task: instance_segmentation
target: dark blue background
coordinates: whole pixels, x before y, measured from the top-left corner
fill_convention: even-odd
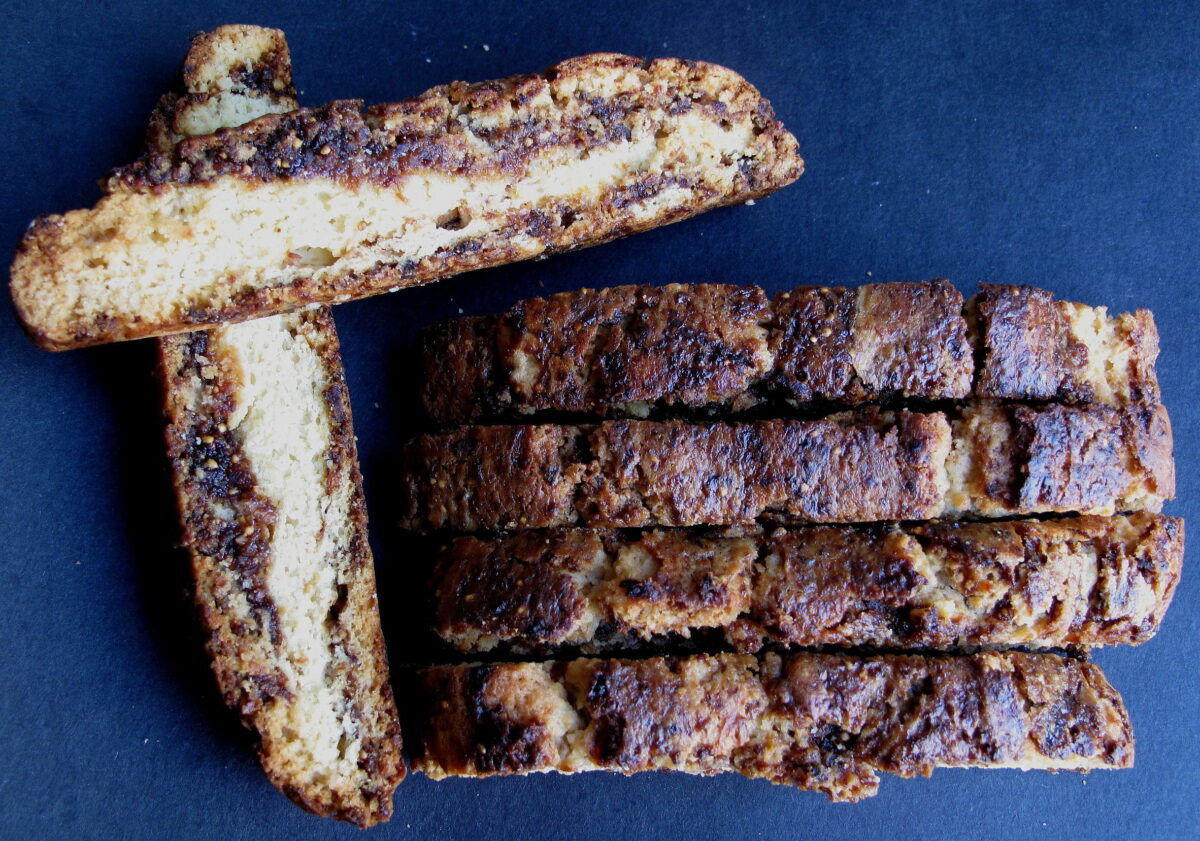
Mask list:
[[[809,169],[797,184],[751,208],[736,208],[586,252],[475,274],[337,309],[369,497],[386,624],[394,630],[419,587],[414,547],[391,527],[390,458],[414,410],[403,359],[417,327],[448,315],[494,311],[530,294],[625,282],[722,281],[766,286],[950,277],[967,293],[980,281],[1025,282],[1116,311],[1152,307],[1163,339],[1158,372],[1175,427],[1180,493],[1169,513],[1195,514],[1200,301],[1200,24],[1191,3],[746,3],[446,2],[431,3],[296,3],[281,11],[237,2],[190,4],[48,2],[3,6],[0,101],[5,173],[0,182],[0,246],[6,255],[34,215],[92,204],[96,178],[136,155],[146,114],[170,80],[191,32],[223,23],[257,23],[286,29],[304,104],[349,97],[390,101],[452,79],[478,80],[541,68],[560,58],[599,50],[705,59],[729,65],[758,85],[799,139]],[[354,832],[303,814],[269,788],[233,715],[219,704],[192,622],[164,469],[149,341],[53,355],[32,348],[10,317],[0,322],[0,547],[0,837],[302,839]],[[607,838],[1180,838],[1200,835],[1197,645],[1200,604],[1196,575],[1187,574],[1160,636],[1143,648],[1102,651],[1096,657],[1127,702],[1138,738],[1135,770],[1089,776],[941,770],[930,780],[884,779],[879,797],[852,807],[734,776],[707,780],[674,775],[557,777],[436,783],[413,777],[397,791],[395,818],[372,837]],[[392,631],[393,662],[417,656],[404,636]]]

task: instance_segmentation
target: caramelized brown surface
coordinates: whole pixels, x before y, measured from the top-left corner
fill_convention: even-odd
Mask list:
[[[936,649],[988,646],[1068,647],[1142,643],[1154,635],[1171,601],[1183,561],[1183,521],[1150,513],[1111,517],[1080,516],[1051,521],[818,527],[736,532],[651,531],[638,533],[580,529],[520,532],[491,538],[461,537],[448,544],[433,573],[437,634],[463,651],[542,652],[564,645],[594,651],[642,647],[664,634],[687,637],[707,629],[722,631],[735,647],[752,653],[768,642],[780,645]]]
[[[825,793],[833,800],[857,800],[875,793],[880,771],[901,776],[928,775],[935,767],[1033,767],[1076,770],[1129,767],[1133,759],[1132,735],[1122,702],[1095,666],[1049,654],[994,653],[950,658],[825,655],[696,655],[692,657],[433,667],[420,673],[426,703],[415,733],[415,768],[433,777],[605,770],[628,774],[646,770],[674,770],[697,774],[732,772]]]
[[[422,394],[427,416],[438,425],[519,417],[540,412],[565,412],[602,416],[643,416],[651,410],[689,408],[737,412],[765,402],[797,406],[848,405],[892,399],[957,400],[968,398],[1102,403],[1118,406],[1158,401],[1154,364],[1159,346],[1152,316],[1145,310],[1109,317],[1103,309],[1055,300],[1048,292],[1030,287],[989,285],[965,307],[961,296],[946,280],[919,283],[867,284],[859,288],[801,287],[779,294],[768,304],[761,289],[714,284],[673,284],[666,287],[628,286],[582,290],[522,301],[496,316],[446,321],[426,330],[419,344],[427,375]]]
[[[407,448],[401,476],[401,523],[412,529],[468,531],[577,525],[623,527],[751,524],[757,521],[833,523],[961,517],[998,517],[1048,513],[1108,513],[1158,509],[1175,493],[1171,429],[1162,406],[1037,406],[969,405],[951,420],[947,415],[859,410],[810,421],[772,420],[741,423],[615,420],[592,426],[465,426],[416,438]]]
[[[832,522],[937,517],[943,506],[943,468],[949,445],[949,426],[944,416],[866,411],[819,421],[769,421],[699,425],[678,422],[612,421],[593,426],[470,426],[415,439],[407,448],[401,476],[402,521],[408,528],[463,531],[579,525],[626,527],[657,525],[742,524],[764,517],[786,521]]]

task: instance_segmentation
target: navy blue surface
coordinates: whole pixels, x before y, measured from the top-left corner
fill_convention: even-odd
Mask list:
[[[303,103],[350,97],[390,101],[452,79],[478,80],[538,69],[568,56],[599,50],[705,59],[729,65],[761,89],[799,139],[809,169],[797,184],[749,208],[735,208],[585,252],[475,274],[338,308],[388,628],[416,589],[412,546],[390,526],[389,460],[413,403],[401,361],[416,328],[447,315],[492,312],[530,294],[625,282],[716,281],[784,285],[950,277],[967,293],[980,281],[1026,282],[1117,311],[1152,307],[1163,340],[1158,372],[1175,427],[1180,497],[1167,511],[1190,518],[1196,513],[1200,342],[1200,27],[1192,3],[836,3],[822,4],[519,2],[439,3],[291,4],[281,11],[237,3],[33,3],[2,6],[6,38],[0,57],[4,174],[0,181],[0,252],[7,254],[34,215],[90,205],[98,195],[93,181],[136,155],[144,122],[195,30],[232,22],[281,26],[288,34]],[[298,811],[264,781],[235,717],[221,706],[199,647],[174,534],[149,341],[53,355],[34,349],[8,314],[0,316],[0,640],[0,838],[323,838],[355,832]],[[416,776],[400,786],[394,820],[371,837],[488,838],[1192,838],[1200,836],[1199,579],[1188,569],[1160,636],[1142,648],[1104,651],[1095,656],[1128,704],[1138,739],[1135,770],[1084,776],[943,770],[929,780],[884,779],[879,797],[852,807],[760,782],[658,775],[431,782]],[[393,660],[406,659],[406,640],[391,634]]]

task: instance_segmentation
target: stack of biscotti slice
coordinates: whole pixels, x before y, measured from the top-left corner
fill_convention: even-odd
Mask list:
[[[191,556],[196,599],[217,680],[225,700],[258,735],[261,763],[274,786],[309,811],[367,826],[389,817],[393,790],[404,775],[399,728],[377,608],[374,573],[348,399],[333,319],[326,307],[159,339],[168,426],[167,437],[183,527],[183,541]],[[163,154],[186,137],[296,108],[287,47],[281,32],[231,25],[196,37],[182,66],[180,89],[163,97],[151,121],[147,146]]]
[[[431,775],[672,769],[704,774],[733,771],[854,799],[873,792],[877,770],[911,776],[939,765],[1084,769],[1125,766],[1132,761],[1132,733],[1119,699],[1094,666],[1050,653],[1003,652],[1143,643],[1157,631],[1181,572],[1183,523],[1157,512],[1174,491],[1171,433],[1154,374],[1158,338],[1149,312],[1115,316],[1026,287],[989,286],[967,303],[947,281],[790,290],[770,300],[758,287],[684,285],[587,290],[520,302],[504,315],[446,321],[423,335],[424,405],[434,427],[407,446],[400,481],[405,526],[447,535],[432,575],[436,633],[468,657],[604,655],[616,659],[435,667],[424,671],[413,766]],[[615,655],[681,648],[710,652],[633,661]],[[855,653],[798,653],[812,649],[851,648]]]

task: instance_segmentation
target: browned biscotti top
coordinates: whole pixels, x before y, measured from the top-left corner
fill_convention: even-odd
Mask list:
[[[412,529],[467,531],[571,526],[631,527],[752,524],[757,521],[785,523],[834,523],[1066,513],[1106,514],[1158,509],[1175,493],[1170,423],[1162,406],[1037,406],[969,405],[953,416],[863,409],[814,420],[769,420],[744,423],[616,420],[593,425],[469,426],[417,437],[406,447],[401,478],[401,524]]]
[[[977,349],[982,361],[975,392],[981,398],[1056,400],[1073,403],[1100,402],[1112,405],[1155,403],[1160,399],[1154,364],[1159,351],[1158,335],[1151,312],[1143,309],[1108,317],[1103,309],[1055,299],[1049,291],[1033,287],[983,284],[981,293],[971,301],[971,316],[975,324]]]
[[[566,645],[587,652],[646,647],[664,636],[690,638],[695,632],[718,631],[741,651],[757,651],[763,644],[928,649],[998,646],[1056,647],[1138,644],[1154,636],[1169,605],[1180,573],[1183,550],[1183,521],[1144,513],[1125,516],[919,525],[825,526],[736,533],[657,530],[641,533],[580,529],[520,532],[494,537],[459,537],[446,547],[433,572],[437,634],[461,651],[543,653]]]
[[[1175,489],[1172,435],[1168,414],[1162,405],[1135,404],[1118,409],[1103,404],[1030,406],[982,404],[965,407],[954,420],[954,445],[947,463],[948,481],[947,514],[991,517],[1038,513],[1079,512],[1101,514],[1138,510],[1159,511],[1164,500],[1173,498]]]
[[[416,171],[455,175],[522,177],[529,162],[551,147],[593,148],[629,138],[631,114],[639,110],[664,112],[674,116],[693,113],[718,124],[749,119],[755,128],[754,156],[748,155],[747,180],[776,186],[799,175],[794,139],[775,118],[769,103],[741,76],[716,64],[670,58],[647,60],[608,52],[564,60],[540,74],[525,74],[479,83],[455,82],[430,89],[414,99],[365,107],[360,100],[346,100],[264,117],[240,127],[190,139],[176,146],[168,160],[152,155],[116,171],[108,183],[111,190],[142,189],[166,183],[201,183],[224,175],[253,180],[320,178],[351,184],[363,181],[386,186]],[[472,132],[463,132],[462,115],[470,115]],[[561,109],[552,120],[542,121],[551,108]],[[532,102],[533,119],[520,119]]]
[[[608,770],[627,774],[649,770],[672,770],[698,774],[732,772],[825,793],[833,800],[857,800],[876,793],[879,772],[903,776],[926,775],[937,767],[1010,767],[1079,770],[1129,767],[1133,758],[1133,735],[1121,700],[1094,665],[1047,654],[991,653],[949,658],[801,654],[785,655],[709,655],[641,660],[592,660],[430,668],[419,675],[426,703],[415,734],[415,768],[433,777]]]
[[[764,195],[797,179],[803,168],[794,137],[775,119],[770,104],[740,75],[717,65],[673,59],[646,61],[616,54],[597,54],[564,61],[545,72],[474,84],[452,83],[403,102],[369,107],[347,101],[260,117],[245,125],[154,147],[143,159],[116,172],[107,183],[109,194],[93,208],[39,218],[26,231],[11,267],[13,300],[24,325],[42,347],[57,349],[184,331],[377,294],[475,269],[591,245]]]
[[[944,465],[950,446],[949,425],[944,416],[867,410],[824,420],[697,424],[622,420],[591,426],[471,426],[417,438],[407,447],[401,477],[402,521],[408,528],[464,531],[580,525],[622,527],[752,523],[761,517],[817,522],[863,521],[930,518],[941,513],[945,491]]]
[[[862,287],[798,287],[768,300],[760,288],[701,283],[585,289],[525,300],[498,316],[452,319],[428,328],[420,339],[426,415],[437,424],[517,418],[539,412],[642,417],[655,408],[705,408],[732,412],[772,402],[801,407],[899,400],[956,401],[972,396],[992,400],[1053,400],[1071,403],[1101,402],[1116,406],[1157,400],[1158,334],[1147,310],[1110,318],[1103,308],[1056,300],[1045,290],[1014,286],[988,286],[967,305],[947,280],[918,283],[869,283]],[[1021,315],[1032,308],[1044,317],[1028,320]]]
[[[440,425],[559,412],[606,416],[643,416],[657,408],[702,408],[737,412],[765,402],[798,406],[909,400],[1011,399],[1123,405],[1157,401],[1157,335],[1148,310],[1109,318],[1104,308],[1054,300],[1050,293],[1030,287],[989,285],[967,305],[949,281],[869,284],[859,287],[798,287],[768,300],[759,287],[716,284],[682,284],[586,289],[524,300],[500,315],[448,320],[426,330],[420,342],[425,381],[422,396],[428,418]]]

